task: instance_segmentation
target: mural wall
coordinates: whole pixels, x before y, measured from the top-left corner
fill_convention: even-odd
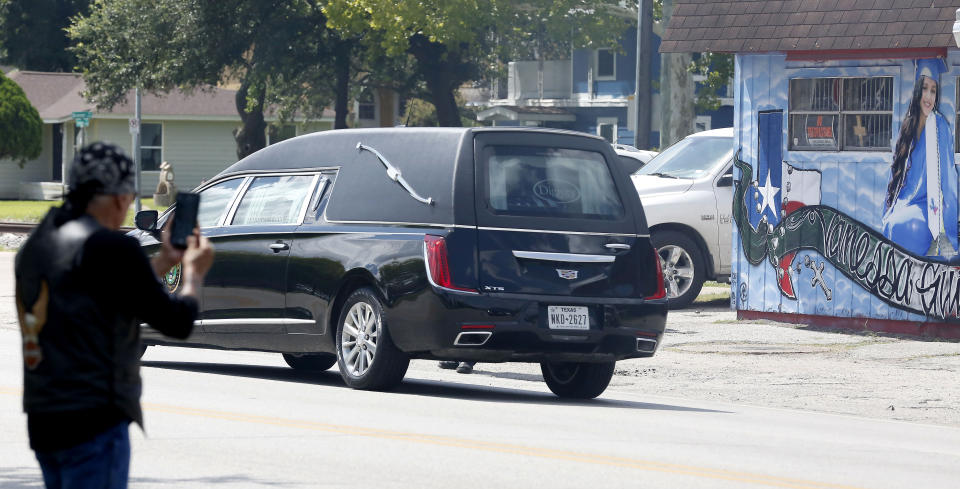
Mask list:
[[[958,169],[955,155],[957,84],[960,62],[953,53],[947,58],[819,62],[787,61],[784,55],[741,55],[737,56],[735,135],[736,147],[733,244],[732,305],[741,310],[914,321],[960,321],[960,248],[958,241]]]

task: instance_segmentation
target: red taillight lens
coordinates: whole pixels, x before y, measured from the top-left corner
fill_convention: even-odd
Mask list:
[[[433,283],[441,287],[456,290],[476,293],[476,290],[453,285],[450,274],[447,249],[444,237],[432,235],[425,235],[424,240],[426,252],[426,259],[429,273]]]
[[[656,278],[657,288],[655,294],[645,298],[649,300],[662,299],[666,297],[666,293],[662,268],[658,250],[654,249],[654,255],[656,263]]]

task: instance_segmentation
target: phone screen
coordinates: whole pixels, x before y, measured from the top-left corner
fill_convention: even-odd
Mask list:
[[[198,210],[200,198],[199,194],[188,192],[178,192],[176,199],[176,204],[171,231],[171,245],[182,250],[187,247],[187,237],[191,235],[196,226]]]

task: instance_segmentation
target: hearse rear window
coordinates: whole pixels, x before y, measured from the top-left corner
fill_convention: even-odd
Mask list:
[[[602,154],[595,152],[571,149],[506,146],[488,147],[487,156],[487,198],[491,209],[497,214],[506,215],[581,218],[617,219],[623,216],[624,210],[608,167]]]

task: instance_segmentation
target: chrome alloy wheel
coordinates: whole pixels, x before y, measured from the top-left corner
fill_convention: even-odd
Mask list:
[[[674,299],[686,293],[690,288],[693,282],[694,276],[694,263],[690,255],[684,248],[674,245],[667,245],[662,247],[658,250],[663,270],[664,282],[668,299]]]
[[[365,302],[356,302],[349,311],[343,325],[341,337],[341,347],[344,364],[352,376],[363,376],[375,360],[381,322],[380,318],[372,306]]]

